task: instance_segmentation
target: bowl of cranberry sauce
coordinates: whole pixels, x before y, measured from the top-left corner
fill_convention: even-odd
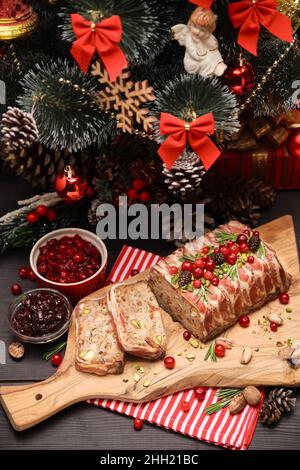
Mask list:
[[[107,260],[107,251],[103,241],[91,232],[85,230],[74,228],[67,228],[54,231],[41,238],[33,247],[30,256],[30,263],[31,267],[38,279],[39,287],[47,287],[58,290],[68,297],[72,303],[76,303],[84,297],[95,291],[104,285],[106,272]]]
[[[57,339],[65,333],[68,329],[72,312],[72,306],[68,299],[58,291],[51,289],[36,289],[27,292],[16,299],[11,305],[9,311],[8,318],[11,329],[18,338],[25,342],[40,344],[48,343]]]

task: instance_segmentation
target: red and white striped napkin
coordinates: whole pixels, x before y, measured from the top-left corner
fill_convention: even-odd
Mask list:
[[[246,450],[250,444],[258,419],[259,407],[246,406],[242,413],[234,416],[229,414],[228,410],[224,409],[217,413],[209,416],[204,413],[205,407],[217,401],[216,388],[209,388],[203,402],[197,400],[194,396],[193,389],[171,395],[148,403],[138,404],[124,403],[113,400],[90,400],[89,403],[132,417],[137,417],[156,425],[206,442],[233,449]],[[110,274],[109,279],[114,282],[119,282],[129,277],[132,270],[136,269],[141,272],[157,263],[161,257],[129,246],[124,246]],[[191,407],[189,412],[184,412],[181,407],[182,401],[188,401]]]

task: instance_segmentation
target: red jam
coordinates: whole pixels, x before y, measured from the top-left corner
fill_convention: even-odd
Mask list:
[[[61,283],[74,283],[82,281],[94,275],[99,269],[101,265],[101,254],[95,246],[78,235],[74,236],[65,236],[60,239],[50,239],[47,244],[41,247],[39,256],[37,262],[37,270],[43,277],[51,281]]]
[[[64,299],[57,294],[41,290],[42,291],[29,292],[23,296],[11,321],[12,327],[20,334],[31,337],[39,337],[59,331],[67,322],[69,319],[69,311]]]

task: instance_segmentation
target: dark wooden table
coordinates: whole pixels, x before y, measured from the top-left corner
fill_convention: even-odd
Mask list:
[[[45,422],[22,433],[15,432],[11,427],[1,407],[0,410],[0,449],[95,449],[99,450],[120,449],[153,449],[166,450],[170,449],[193,450],[210,450],[218,448],[147,424],[141,433],[134,431],[131,419],[108,411],[98,409],[85,403],[80,403],[64,411]],[[279,424],[271,429],[258,424],[250,449],[300,449],[300,402],[299,400],[295,412],[282,418]],[[7,365],[0,365],[0,384],[19,384],[42,380],[54,373],[52,366],[41,359],[43,347],[28,347],[26,357],[18,364],[8,358]],[[0,339],[8,345],[12,339],[6,321],[8,305],[12,300],[9,288],[12,283],[18,281],[17,271],[20,266],[28,264],[28,252],[21,250],[7,253],[0,258]],[[18,178],[0,176],[0,215],[16,208],[16,200],[28,197],[33,194],[31,187]],[[263,218],[263,223],[286,214],[293,214],[297,235],[298,245],[300,249],[300,192],[286,192],[279,192],[276,204]],[[170,248],[166,243],[148,243],[138,244],[144,248],[165,255]],[[109,243],[110,266],[116,258],[121,243]],[[33,287],[30,281],[22,282],[24,287]],[[300,393],[296,390],[296,394],[300,399]]]

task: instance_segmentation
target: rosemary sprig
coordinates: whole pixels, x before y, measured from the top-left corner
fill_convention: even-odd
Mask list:
[[[228,241],[236,241],[237,237],[237,235],[233,233],[219,232],[217,232],[216,235],[216,239],[219,244],[222,244]]]
[[[212,341],[211,345],[209,347],[204,359],[206,361],[210,358],[212,362],[217,362],[217,358],[215,354],[215,341]]]
[[[261,241],[258,249],[256,253],[259,258],[266,259],[266,252],[265,247],[262,241]]]
[[[218,400],[217,402],[212,404],[205,409],[205,414],[210,415],[216,413],[222,409],[228,406],[232,400],[235,396],[241,393],[241,389],[222,389],[218,390],[217,395]]]
[[[42,357],[43,359],[44,360],[49,361],[53,355],[58,353],[64,349],[67,343],[66,340],[65,342],[59,343],[59,344],[55,346],[51,349],[44,353]]]
[[[227,276],[225,277],[230,277],[230,278],[233,282],[236,278],[237,279],[239,280],[238,265],[238,261],[236,264],[232,265],[227,273]]]
[[[195,261],[195,256],[189,255],[183,255],[180,259],[180,261],[190,261],[194,263]]]

